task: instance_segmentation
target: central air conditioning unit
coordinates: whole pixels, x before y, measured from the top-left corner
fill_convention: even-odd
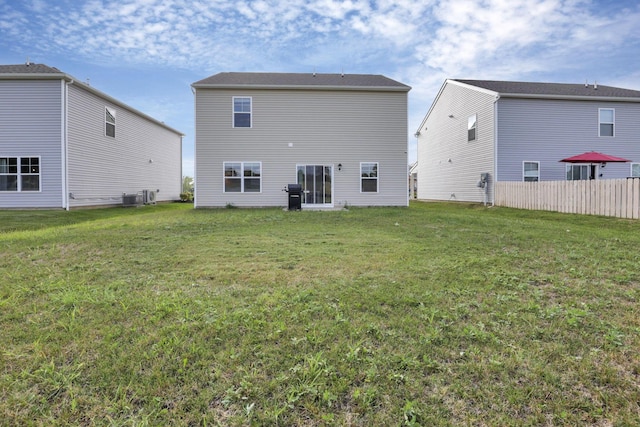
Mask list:
[[[145,205],[155,205],[156,203],[156,194],[157,192],[153,190],[143,190],[143,200]]]
[[[123,193],[122,198],[122,202],[124,207],[136,207],[142,205],[143,201],[143,197],[140,193],[134,194],[129,194]]]

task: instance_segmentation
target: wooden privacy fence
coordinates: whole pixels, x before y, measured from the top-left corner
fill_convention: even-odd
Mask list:
[[[636,219],[640,218],[640,178],[627,178],[629,179],[599,180],[551,181],[527,182],[495,182],[495,205],[522,209],[555,211],[569,213],[610,216]]]

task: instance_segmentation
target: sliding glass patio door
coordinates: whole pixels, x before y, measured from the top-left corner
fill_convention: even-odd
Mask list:
[[[303,193],[302,198],[302,206],[313,207],[313,206],[322,207],[333,206],[332,192],[333,176],[333,165],[297,165],[297,183],[301,185]]]

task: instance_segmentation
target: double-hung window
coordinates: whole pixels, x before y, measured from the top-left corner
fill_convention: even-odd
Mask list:
[[[539,181],[540,172],[539,171],[539,161],[524,161],[523,164],[523,181],[528,182],[535,182]]]
[[[0,191],[14,191],[19,192],[40,191],[40,157],[0,157]]]
[[[474,114],[468,117],[468,141],[475,141],[477,138],[477,114]]]
[[[370,163],[361,163],[360,167],[361,169],[361,192],[378,192],[378,162],[372,162]]]
[[[261,192],[261,162],[224,162],[224,193],[257,193]]]
[[[615,136],[615,110],[610,108],[599,108],[599,137],[611,137]]]
[[[112,108],[105,107],[105,136],[111,137],[115,138],[116,122],[116,110]]]
[[[252,128],[252,97],[233,97],[233,128]]]
[[[634,177],[640,177],[640,163],[631,163],[631,176]]]

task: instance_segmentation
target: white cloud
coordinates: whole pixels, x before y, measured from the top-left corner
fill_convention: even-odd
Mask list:
[[[59,3],[52,0],[28,0],[24,6],[0,0],[0,39],[17,51],[25,47],[45,53],[68,55],[93,63],[152,64],[180,68],[220,70],[289,70],[293,67],[316,67],[337,70],[341,68],[407,76],[417,92],[423,83],[425,74],[449,77],[485,78],[512,78],[543,73],[552,68],[570,70],[582,63],[610,55],[622,46],[637,45],[640,38],[640,6],[631,4],[613,9],[609,2],[605,11],[596,1],[586,0],[355,0],[125,0],[114,4],[98,0]]]

